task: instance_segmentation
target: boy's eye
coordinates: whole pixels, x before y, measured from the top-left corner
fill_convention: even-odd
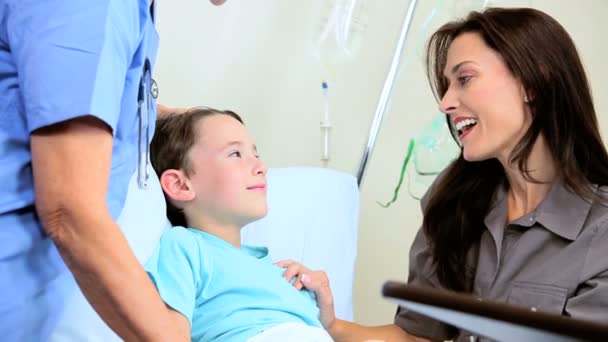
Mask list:
[[[463,85],[469,81],[472,77],[473,76],[466,75],[464,76],[462,76],[458,77],[458,82],[462,85]]]
[[[234,151],[230,153],[229,156],[230,157],[236,157],[240,158],[241,157],[241,153],[238,151]]]

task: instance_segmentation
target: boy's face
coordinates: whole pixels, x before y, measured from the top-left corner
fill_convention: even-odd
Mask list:
[[[204,215],[209,215],[216,220],[243,225],[264,217],[267,213],[266,190],[266,177],[267,167],[258,157],[256,147],[245,126],[232,117],[225,115],[216,115],[200,119],[196,124],[197,140],[188,155],[192,171],[189,178],[190,185],[195,193],[194,201],[195,209]]]

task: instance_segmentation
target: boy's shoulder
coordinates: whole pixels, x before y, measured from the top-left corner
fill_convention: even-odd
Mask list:
[[[181,226],[175,226],[165,230],[162,234],[161,239],[162,244],[176,245],[185,246],[191,246],[197,243],[196,234],[189,229]]]
[[[163,233],[163,237],[167,236],[170,237],[182,237],[189,236],[191,237],[193,233],[187,228],[182,226],[173,226],[171,227],[166,229]]]
[[[173,226],[173,227],[166,229],[161,236],[161,243],[165,245],[169,245],[177,247],[190,249],[195,248],[202,248],[207,249],[212,246],[219,247],[223,247],[228,243],[218,237],[197,229],[180,226]]]

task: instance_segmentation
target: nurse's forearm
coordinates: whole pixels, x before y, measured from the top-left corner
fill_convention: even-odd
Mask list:
[[[103,319],[125,340],[157,340],[172,341],[182,338],[170,319],[168,312],[151,281],[131,251],[125,238],[116,223],[112,220],[106,205],[106,196],[109,177],[112,146],[112,135],[109,128],[99,120],[91,117],[82,117],[32,133],[31,145],[36,207],[44,229],[53,240],[86,297]]]
[[[127,341],[153,340],[164,341],[177,341],[177,332],[167,314],[168,310],[144,270],[131,252],[127,242],[118,227],[107,214],[100,213],[78,214],[64,212],[60,222],[53,222],[52,217],[46,224],[70,233],[62,233],[53,237],[59,251],[77,280],[85,296],[108,325]],[[85,233],[74,233],[82,230],[84,226],[96,227],[97,232]],[[190,337],[186,334],[185,341]]]

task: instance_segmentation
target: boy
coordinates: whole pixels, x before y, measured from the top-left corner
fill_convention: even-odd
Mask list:
[[[168,217],[174,227],[165,232],[155,253],[147,264],[146,269],[179,326],[195,340],[263,341],[276,340],[321,341],[332,341],[322,327],[314,296],[307,290],[299,291],[283,278],[283,269],[272,264],[267,248],[241,245],[241,227],[263,217],[267,214],[266,191],[266,166],[258,157],[255,145],[238,115],[230,111],[221,111],[205,108],[197,108],[178,115],[170,115],[158,120],[156,132],[151,145],[151,162],[159,177],[166,201]]]

